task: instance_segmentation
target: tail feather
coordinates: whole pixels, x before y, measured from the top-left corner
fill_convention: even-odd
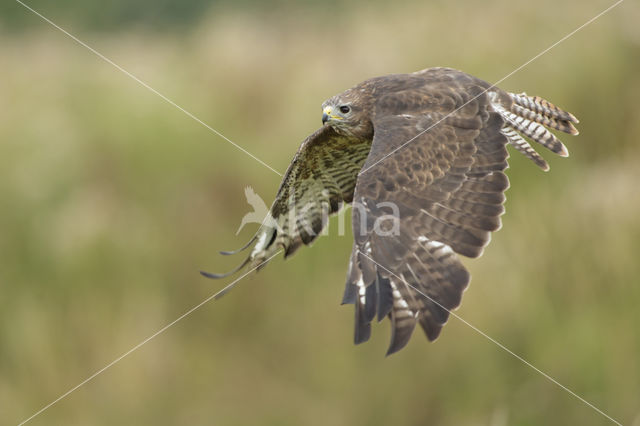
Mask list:
[[[531,160],[543,170],[548,172],[549,166],[542,156],[535,151],[527,141],[522,138],[518,132],[509,127],[507,127],[502,129],[502,133],[509,139],[509,144],[513,146],[520,152],[524,155]]]
[[[521,133],[555,153],[564,157],[568,156],[568,150],[560,140],[544,126],[540,124],[510,112],[506,112],[504,116],[507,121],[510,125]]]
[[[538,143],[560,156],[566,157],[570,154],[565,146],[549,129],[555,129],[573,135],[578,135],[578,131],[573,124],[579,122],[576,117],[542,98],[535,96],[531,97],[523,93],[518,94],[508,93],[508,96],[502,96],[497,93],[491,93],[492,105],[495,111],[499,113],[506,122],[501,131],[507,138],[509,144],[511,145],[545,171],[549,170],[549,165],[522,136]]]
[[[515,103],[511,107],[511,111],[518,116],[523,117],[529,120],[543,125],[569,134],[576,135],[579,133],[578,131],[571,122],[567,120],[557,119],[537,112],[521,106]]]
[[[542,98],[537,96],[530,97],[525,92],[518,94],[509,93],[515,104],[519,105],[525,108],[543,115],[547,117],[566,121],[572,123],[578,123],[579,121],[574,115],[561,109],[553,104]]]

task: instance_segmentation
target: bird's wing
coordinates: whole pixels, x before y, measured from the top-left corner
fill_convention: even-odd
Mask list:
[[[358,172],[361,168],[370,150],[371,140],[361,140],[337,133],[332,127],[325,125],[308,137],[301,145],[288,169],[277,193],[271,214],[277,224],[278,232],[273,243],[285,249],[286,254],[291,254],[302,244],[310,244],[322,230],[326,224],[327,214],[337,213],[343,203],[351,203]]]
[[[509,122],[499,110],[512,111],[511,95],[469,75],[450,70],[422,74],[424,85],[405,91],[396,91],[378,98],[373,122],[374,138],[370,153],[358,178],[353,201],[353,220],[354,244],[343,302],[356,304],[355,343],[366,341],[370,334],[370,323],[377,314],[378,321],[388,315],[392,324],[392,335],[388,355],[406,346],[416,323],[421,325],[429,340],[437,338],[452,309],[460,305],[462,294],[471,277],[456,254],[472,257],[480,256],[492,233],[500,228],[508,179],[503,172],[508,166],[506,144],[512,141],[504,132]]]
[[[257,266],[262,264],[279,250],[284,250],[286,256],[290,255],[303,244],[308,245],[316,238],[325,226],[329,215],[337,212],[342,204],[351,202],[358,172],[361,168],[370,150],[371,140],[363,140],[339,134],[330,125],[324,125],[304,140],[286,172],[269,215],[248,246],[256,242],[249,256],[240,266]],[[218,278],[229,274],[207,274],[208,277]]]

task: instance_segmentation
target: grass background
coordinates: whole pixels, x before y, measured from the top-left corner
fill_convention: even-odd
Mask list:
[[[237,238],[234,233],[247,210],[242,189],[249,184],[269,203],[281,178],[15,3],[5,2],[0,23],[0,424],[18,423],[225,285],[199,277],[198,270],[225,271],[241,260],[218,257],[217,250],[239,247],[255,230],[248,227]],[[387,321],[375,326],[370,343],[352,346],[353,307],[339,306],[351,244],[350,235],[338,237],[334,220],[330,234],[284,263],[279,259],[245,280],[223,300],[210,302],[30,422],[35,425],[192,424],[259,425],[598,425],[610,422],[452,317],[437,342],[429,345],[419,330],[404,351],[385,359],[389,333]],[[543,96],[580,117],[580,137],[563,137],[572,155],[567,160],[545,153],[552,170],[545,174],[513,152],[505,223],[481,259],[465,262],[474,276],[458,314],[624,424],[640,425],[640,168],[640,48],[640,5],[629,0],[503,82],[501,88]],[[233,2],[114,3],[101,9],[98,2],[58,2],[34,1],[38,10],[278,170],[284,171],[301,140],[320,125],[320,102],[368,77],[435,66],[457,67],[493,83],[611,4],[604,1],[470,2]]]

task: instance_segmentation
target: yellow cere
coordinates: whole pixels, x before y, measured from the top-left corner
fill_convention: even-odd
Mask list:
[[[332,114],[333,110],[333,107],[329,106],[327,106],[323,109],[323,113],[326,114],[333,119],[337,119],[339,120],[343,119],[343,117],[336,115]]]

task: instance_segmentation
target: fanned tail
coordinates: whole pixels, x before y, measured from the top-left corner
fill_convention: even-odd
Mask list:
[[[492,106],[503,118],[507,122],[501,131],[508,139],[510,145],[530,159],[543,170],[549,170],[549,165],[522,136],[526,137],[540,144],[558,155],[565,157],[569,155],[567,148],[548,128],[558,130],[575,136],[579,133],[573,124],[580,122],[575,116],[540,97],[534,96],[529,96],[525,93],[516,94],[508,93],[508,98],[504,96],[499,98],[498,94],[492,94]]]
[[[537,96],[530,97],[524,92],[519,94],[509,93],[516,106],[521,107],[531,113],[536,113],[543,117],[541,120],[547,119],[551,122],[557,119],[558,127],[541,122],[543,124],[550,127],[555,128],[569,134],[577,135],[579,131],[570,123],[579,123],[579,120],[572,114],[563,110],[542,98]],[[515,108],[515,112],[521,108]],[[532,117],[531,120],[538,121]]]
[[[550,168],[548,164],[541,155],[536,152],[531,146],[517,131],[510,127],[505,127],[500,131],[509,139],[509,144],[513,146],[521,153],[531,160],[543,170],[547,172]]]

